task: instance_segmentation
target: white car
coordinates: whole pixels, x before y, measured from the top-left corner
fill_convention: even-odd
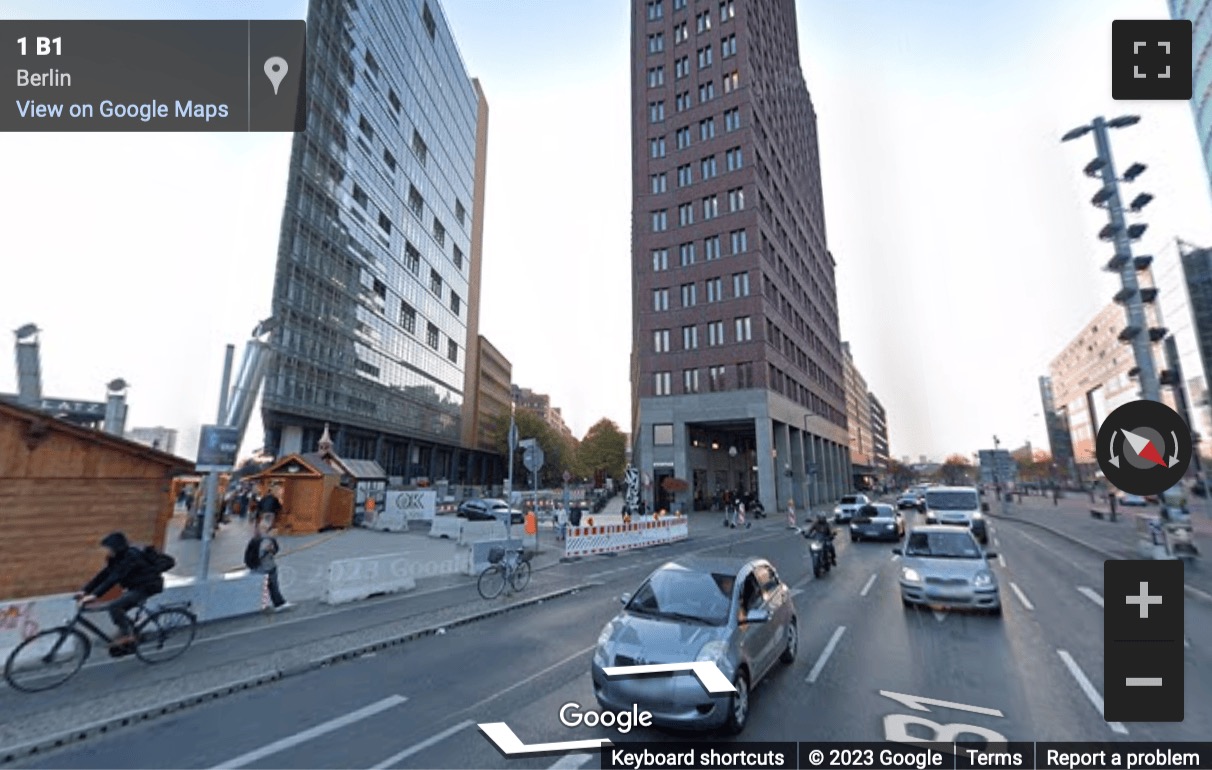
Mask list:
[[[857,494],[844,496],[840,499],[839,503],[833,510],[834,516],[836,522],[841,523],[846,523],[850,522],[861,508],[871,502],[865,494]]]

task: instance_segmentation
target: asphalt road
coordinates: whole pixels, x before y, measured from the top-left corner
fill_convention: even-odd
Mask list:
[[[88,768],[248,768],[497,767],[538,768],[597,766],[596,754],[585,753],[506,760],[476,728],[476,723],[505,721],[525,744],[601,738],[615,741],[696,739],[703,737],[638,728],[625,735],[601,728],[568,728],[558,722],[559,707],[571,701],[595,709],[588,669],[598,631],[618,611],[618,594],[632,590],[650,569],[674,553],[708,547],[766,556],[795,589],[802,636],[796,663],[775,670],[755,691],[745,740],[881,740],[905,737],[969,740],[973,734],[992,740],[1205,740],[1212,731],[1212,668],[1205,641],[1212,632],[1212,606],[1187,599],[1186,687],[1186,721],[1173,724],[1107,724],[1097,704],[1102,688],[1101,560],[1029,525],[998,521],[990,545],[1005,561],[996,565],[1005,607],[1003,618],[904,609],[895,585],[899,569],[888,544],[839,542],[839,568],[817,581],[809,575],[803,540],[770,519],[751,530],[714,532],[685,545],[563,566],[551,572],[597,576],[603,587],[472,624],[353,661],[292,678],[89,741],[25,764],[29,767]],[[914,699],[924,699],[924,711],[906,705]]]

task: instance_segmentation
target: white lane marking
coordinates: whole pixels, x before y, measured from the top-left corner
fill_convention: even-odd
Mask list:
[[[993,545],[996,547],[1000,547],[1000,541],[998,537],[994,536],[993,539]]]
[[[1034,611],[1034,607],[1025,594],[1017,584],[1011,581],[1010,585],[1013,591],[1019,600],[1027,610]]]
[[[916,711],[930,712],[927,704],[949,709],[964,711],[998,717],[1005,717],[1002,711],[996,709],[974,706],[961,703],[881,690],[878,694],[896,701]]]
[[[378,714],[405,702],[408,698],[398,695],[393,695],[337,718],[319,724],[217,765],[212,770],[245,767],[267,757]]]
[[[1087,677],[1069,653],[1064,650],[1058,650],[1058,654],[1071,674],[1077,681],[1081,689],[1102,718],[1104,711],[1104,702],[1101,695]],[[1108,726],[1116,733],[1125,735],[1129,732],[1121,722],[1107,722]]]
[[[890,560],[894,562],[899,560],[900,559],[900,555],[893,554]]]
[[[1081,594],[1090,600],[1101,608],[1104,607],[1104,599],[1099,593],[1091,588],[1084,586],[1080,586],[1076,588]]]
[[[877,574],[872,574],[860,592],[860,596],[863,597],[867,596],[872,586],[877,578]]]
[[[1005,559],[1003,555],[999,553],[997,558],[998,558],[999,565],[1003,568],[1007,567]]]
[[[452,735],[475,724],[473,720],[466,720],[433,735],[374,766],[371,770],[383,770],[390,767],[411,756],[430,747]]]
[[[793,588],[790,592],[789,596],[793,598],[799,595],[803,593],[805,589],[799,588]]]
[[[936,620],[941,623],[946,620],[947,616],[947,612],[939,610],[933,610],[933,614]]]
[[[553,764],[549,766],[548,770],[575,770],[594,758],[594,755],[583,753],[572,753],[562,757]]]
[[[842,636],[846,630],[846,626],[839,626],[835,631],[805,680],[809,684],[815,683],[820,675]]]

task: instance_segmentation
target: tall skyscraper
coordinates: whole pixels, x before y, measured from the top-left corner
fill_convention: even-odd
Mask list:
[[[1039,381],[1041,400],[1054,472],[1060,478],[1067,478],[1078,482],[1078,471],[1076,467],[1072,437],[1066,415],[1058,411],[1053,390],[1051,376],[1040,376]]]
[[[499,458],[475,449],[476,383],[467,381],[478,357],[478,308],[488,107],[477,81],[469,78],[437,0],[399,0],[381,3],[311,0],[308,18],[308,131],[294,138],[273,300],[276,328],[270,340],[275,352],[262,396],[267,448],[278,454],[313,450],[327,422],[338,454],[353,459],[376,459],[390,475],[479,484],[500,480]]]
[[[1208,172],[1210,185],[1212,182],[1212,0],[1168,0],[1173,18],[1190,20],[1193,24],[1193,89],[1191,103],[1203,156]]]
[[[671,502],[661,482],[671,477],[687,481],[696,506],[704,506],[726,491],[758,495],[766,509],[833,499],[850,487],[849,444],[833,260],[826,243],[815,114],[799,63],[794,0],[632,0],[633,247],[633,374],[634,462],[647,480],[646,497],[659,508]]]

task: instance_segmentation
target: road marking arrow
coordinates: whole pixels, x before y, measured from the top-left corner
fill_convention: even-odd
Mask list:
[[[595,739],[536,744],[527,745],[522,743],[507,724],[500,722],[495,723],[483,723],[477,725],[493,743],[504,753],[511,756],[516,755],[544,753],[556,751],[574,751],[588,749],[598,749],[604,746],[613,745],[609,739]]]
[[[692,671],[709,693],[715,695],[737,692],[735,688],[719,669],[713,661],[699,661],[686,663],[658,664],[608,667],[603,669],[604,674],[609,677],[657,673],[674,673],[688,671]]]
[[[951,701],[942,700],[884,690],[880,690],[878,694],[896,701],[911,709],[926,712],[932,711],[926,705],[931,705],[943,708],[964,711],[998,717],[1005,717],[1002,711],[996,709],[974,706]]]
[[[947,612],[938,610],[933,610],[933,614],[936,620],[941,623],[947,618]]]

